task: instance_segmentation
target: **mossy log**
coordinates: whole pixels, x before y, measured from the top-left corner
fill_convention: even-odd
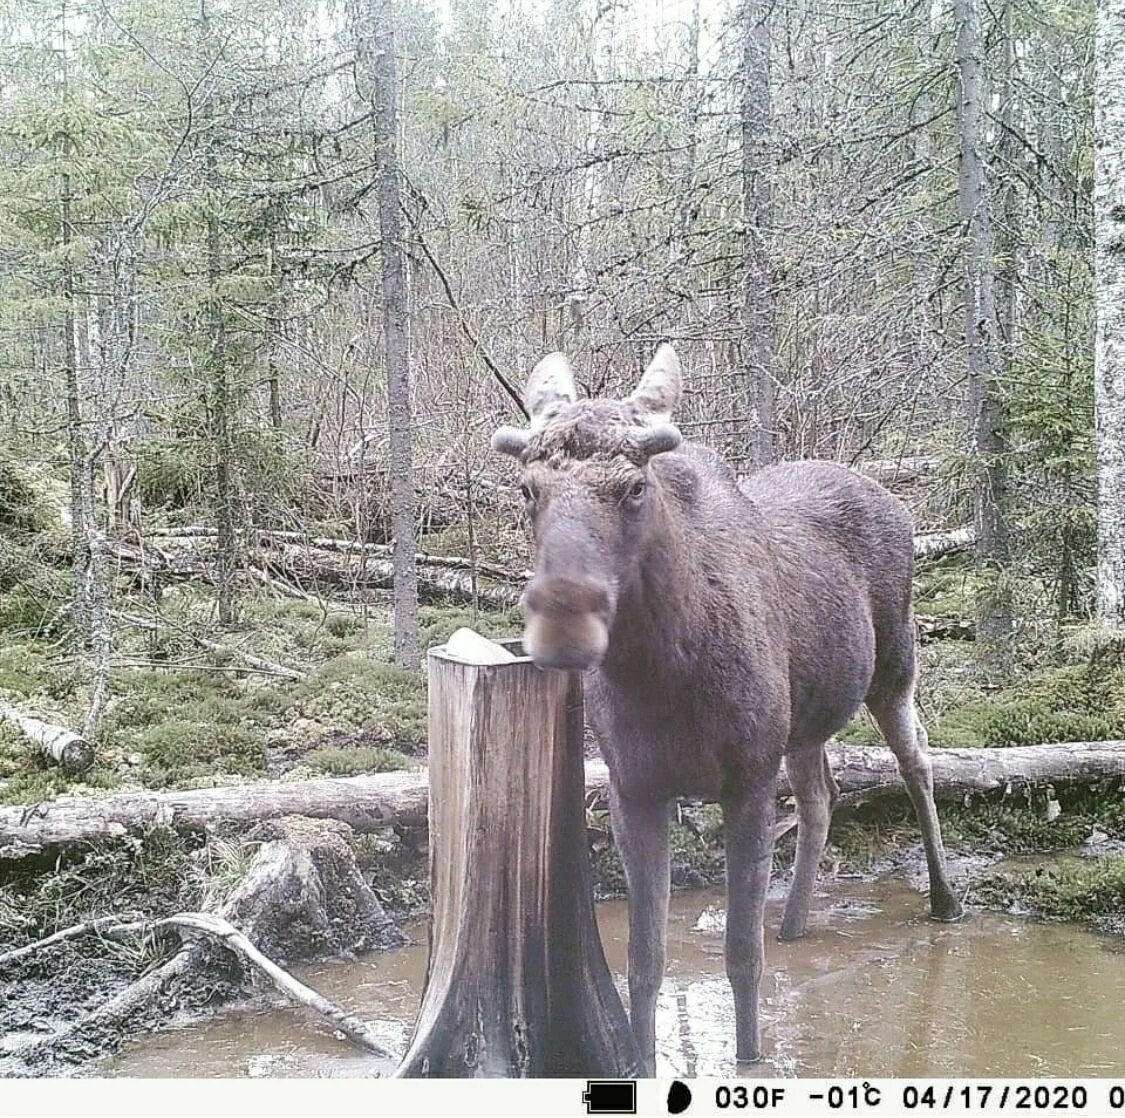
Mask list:
[[[528,658],[489,663],[454,660],[441,647],[429,653],[431,934],[426,988],[410,1047],[397,1074],[404,1077],[459,1077],[632,1076],[638,1073],[639,1057],[629,1023],[606,962],[594,915],[591,870],[586,840],[582,686],[579,674],[540,672]]]
[[[66,771],[73,774],[81,773],[92,765],[94,758],[94,748],[83,736],[68,728],[56,725],[26,713],[0,699],[0,716],[17,726],[26,737],[37,746],[44,759],[57,764]]]
[[[114,839],[158,825],[198,831],[243,827],[259,821],[290,815],[339,819],[361,833],[371,833],[394,823],[425,823],[427,814],[428,779],[425,770],[290,782],[274,781],[203,789],[120,793],[101,797],[65,796],[41,804],[0,807],[0,858],[13,858],[72,843]],[[931,750],[936,795],[946,797],[1040,784],[1092,783],[1106,779],[1125,779],[1125,740],[992,748],[936,748]],[[828,750],[837,780],[845,796],[864,799],[905,794],[892,753],[882,747],[831,745]],[[586,761],[585,784],[588,797],[604,798],[609,778],[603,761]],[[791,794],[784,774],[779,779],[778,796]]]

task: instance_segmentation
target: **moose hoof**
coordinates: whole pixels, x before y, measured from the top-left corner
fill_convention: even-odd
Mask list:
[[[950,923],[960,921],[964,916],[964,908],[957,898],[951,895],[945,898],[938,899],[931,901],[931,909],[930,918],[937,922],[945,922]]]
[[[807,928],[806,920],[796,921],[783,920],[777,936],[779,942],[789,942],[801,938],[806,934]]]

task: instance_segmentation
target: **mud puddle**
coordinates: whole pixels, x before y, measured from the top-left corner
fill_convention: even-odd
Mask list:
[[[876,882],[836,880],[819,899],[813,926],[805,940],[784,945],[771,942],[780,917],[781,895],[771,900],[763,997],[766,1060],[754,1075],[881,1076],[1105,1076],[1125,1073],[1125,939],[993,913],[974,913],[960,925],[938,925],[925,920],[925,900],[900,876]],[[231,1010],[203,1023],[139,1038],[117,1055],[86,1068],[86,1074],[121,1076],[368,1076],[388,1073],[388,1065],[354,1051],[296,1009]],[[722,963],[724,900],[720,889],[675,894],[672,899],[668,959],[658,1018],[659,1075],[734,1075],[733,1009]],[[353,1012],[376,1022],[391,1047],[401,1050],[417,1009],[426,964],[425,927],[411,929],[419,945],[355,960],[300,967],[300,977]],[[624,902],[599,905],[599,921],[611,969],[624,974],[627,928]]]

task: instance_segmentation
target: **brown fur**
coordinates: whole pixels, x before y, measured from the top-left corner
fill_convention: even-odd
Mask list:
[[[668,882],[668,811],[676,796],[706,796],[722,803],[726,820],[728,875],[727,966],[735,996],[739,1059],[759,1057],[757,990],[762,967],[761,922],[772,847],[775,779],[784,755],[799,803],[798,861],[782,932],[787,939],[802,934],[836,789],[822,746],[866,701],[887,733],[923,822],[931,868],[931,901],[935,914],[950,919],[961,911],[946,881],[921,727],[914,714],[915,652],[911,604],[912,528],[902,504],[873,481],[835,463],[808,461],[766,468],[740,489],[729,466],[706,448],[689,444],[647,460],[637,429],[646,423],[645,407],[631,400],[555,401],[521,456],[537,544],[537,567],[525,600],[533,655],[543,666],[592,669],[587,676],[588,712],[610,770],[614,827],[628,877],[630,900],[630,986],[634,1027],[651,1071],[654,1057],[653,1013],[663,965]]]

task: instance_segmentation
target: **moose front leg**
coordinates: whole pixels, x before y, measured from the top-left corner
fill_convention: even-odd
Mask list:
[[[629,923],[628,972],[631,1023],[646,1075],[655,1076],[655,1019],[657,998],[664,973],[670,881],[669,834],[671,801],[650,802],[634,800],[620,794],[611,785],[610,796],[611,818],[615,841],[623,863],[627,882]]]
[[[736,1025],[736,1058],[741,1063],[752,1063],[761,1059],[759,1012],[759,987],[764,965],[764,911],[772,864],[773,847],[775,778],[757,780],[752,790],[723,801],[726,858],[727,904],[725,949],[726,969],[733,993]]]

